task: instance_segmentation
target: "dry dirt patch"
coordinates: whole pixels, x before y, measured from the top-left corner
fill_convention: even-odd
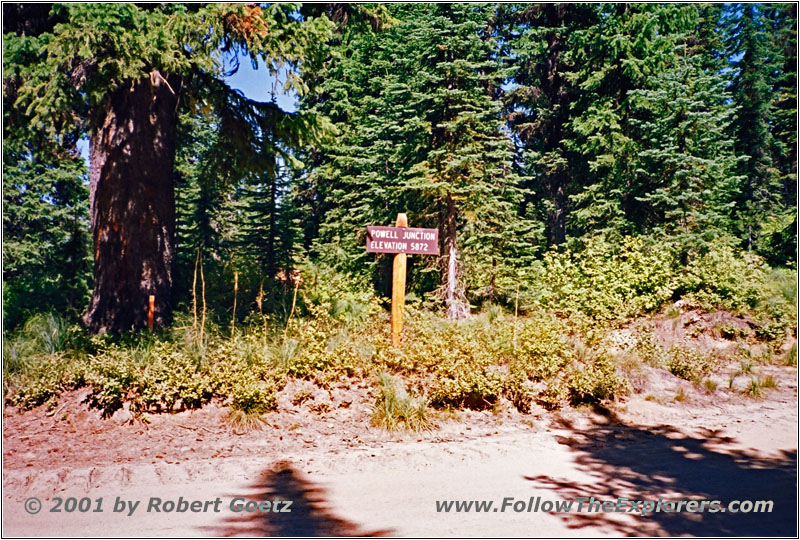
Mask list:
[[[7,406],[4,413],[3,479],[4,491],[4,533],[14,535],[126,535],[133,523],[145,535],[455,535],[552,536],[642,534],[747,534],[756,530],[793,535],[796,509],[797,374],[793,367],[759,366],[780,381],[757,401],[731,389],[710,393],[660,371],[650,374],[648,394],[635,394],[607,409],[586,407],[550,413],[538,409],[525,416],[504,402],[493,411],[467,411],[436,417],[437,429],[420,433],[388,433],[370,426],[373,395],[365,382],[320,389],[303,381],[291,381],[279,396],[279,410],[268,414],[262,429],[239,434],[225,422],[226,409],[215,404],[193,411],[149,416],[149,423],[105,419],[86,405],[86,391],[69,392],[55,409],[20,412]],[[435,511],[434,502],[443,499],[501,499],[535,495],[557,499],[594,496],[781,497],[781,507],[767,520],[753,514],[728,521],[716,516],[650,516],[579,514],[448,514]],[[43,514],[35,522],[20,509],[28,496],[38,496],[48,505],[54,496],[147,498],[154,490],[166,496],[263,498],[277,496],[297,500],[297,512],[290,518],[232,513],[134,517],[126,522],[111,514],[90,516]],[[689,400],[675,402],[675,385],[690,385]]]

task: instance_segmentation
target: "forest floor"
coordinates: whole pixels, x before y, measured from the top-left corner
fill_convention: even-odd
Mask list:
[[[374,391],[366,382],[353,380],[323,390],[307,381],[291,380],[279,395],[278,410],[267,414],[262,428],[238,433],[226,419],[226,408],[213,404],[198,410],[149,416],[147,423],[121,415],[105,418],[87,405],[88,389],[66,393],[55,408],[21,411],[5,406],[3,417],[3,536],[430,536],[547,537],[645,535],[650,536],[797,536],[797,368],[765,364],[756,367],[759,377],[771,375],[778,384],[754,399],[729,382],[738,365],[725,366],[715,374],[721,383],[713,390],[681,380],[664,371],[642,365],[636,390],[625,399],[604,406],[521,413],[504,401],[489,411],[436,412],[432,431],[390,433],[370,425]],[[613,502],[619,497],[642,501],[719,500],[723,508],[732,500],[775,501],[772,513],[651,512],[561,512],[527,511],[528,500],[558,501],[590,497]],[[234,511],[231,506],[238,496],[240,501],[293,501],[288,512]],[[165,501],[210,501],[201,512],[158,512],[150,504],[154,496]],[[437,512],[437,501],[494,501],[490,512]],[[526,502],[523,512],[502,506],[504,498]],[[70,506],[86,496],[92,500],[88,513]],[[31,496],[41,500],[41,512],[29,514]],[[119,512],[126,500],[140,505]]]

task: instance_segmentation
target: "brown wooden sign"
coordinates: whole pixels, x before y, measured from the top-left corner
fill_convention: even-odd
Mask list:
[[[393,268],[391,318],[391,327],[392,343],[397,347],[401,346],[401,340],[403,325],[403,310],[405,298],[407,255],[412,254],[438,255],[438,229],[412,228],[407,227],[408,220],[405,213],[398,213],[395,227],[373,226],[367,226],[366,248],[367,252],[380,253],[394,253]]]
[[[366,247],[367,252],[380,253],[393,253],[439,255],[438,229],[375,226],[367,226]]]

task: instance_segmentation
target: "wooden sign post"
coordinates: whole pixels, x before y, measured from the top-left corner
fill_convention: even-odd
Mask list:
[[[400,346],[403,324],[403,310],[405,299],[407,257],[406,253],[397,253],[394,257],[393,266],[392,285],[391,326],[392,341],[393,345]],[[408,226],[406,213],[399,213],[396,220],[396,227],[401,228],[405,228]]]
[[[421,254],[438,255],[438,229],[408,228],[408,221],[405,213],[398,213],[396,221],[396,227],[367,226],[367,252],[382,253],[394,253],[392,287],[391,325],[392,343],[396,346],[400,346],[403,326],[403,310],[405,299],[406,271],[408,254]]]

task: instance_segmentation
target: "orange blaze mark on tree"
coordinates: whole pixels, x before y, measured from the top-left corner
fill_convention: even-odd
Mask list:
[[[151,332],[153,330],[154,320],[154,309],[155,295],[149,295],[148,314],[148,328]]]

